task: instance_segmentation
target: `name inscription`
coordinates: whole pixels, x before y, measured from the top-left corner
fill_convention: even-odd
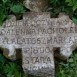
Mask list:
[[[75,24],[71,21],[66,18],[62,19],[61,18],[53,19],[49,18],[49,15],[47,19],[46,15],[42,15],[42,17],[40,14],[36,15],[34,13],[34,17],[33,15],[31,16],[26,16],[26,14],[23,18],[23,20],[11,21],[8,20],[3,26],[3,27],[0,28],[0,46],[3,45],[9,45],[13,44],[14,46],[18,46],[18,48],[22,48],[23,63],[23,67],[26,71],[26,69],[31,70],[37,70],[43,68],[47,68],[54,67],[53,51],[52,50],[54,46],[56,47],[60,47],[65,43],[70,44],[71,42],[73,43],[77,41],[77,35],[76,37],[77,31],[77,26],[75,26]],[[71,36],[72,34],[73,36],[73,37]],[[68,26],[69,24],[69,28]],[[68,36],[68,40],[67,38]]]

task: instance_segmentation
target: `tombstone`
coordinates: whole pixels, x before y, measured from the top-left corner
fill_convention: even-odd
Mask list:
[[[21,20],[16,20],[14,16],[10,19],[3,23],[3,24],[0,28],[0,47],[9,49],[9,53],[8,55],[9,57],[13,55],[14,53],[14,58],[16,58],[16,54],[15,49],[19,49],[19,47],[22,51],[22,65],[24,72],[28,72],[28,73],[42,77],[55,77],[55,72],[54,57],[53,50],[55,47],[60,48],[60,55],[66,59],[71,55],[73,50],[76,48],[77,44],[77,27],[73,22],[68,16],[63,14],[63,15],[60,14],[58,18],[50,18],[50,13],[46,12],[35,13],[33,12],[28,12],[23,15],[23,19]]]

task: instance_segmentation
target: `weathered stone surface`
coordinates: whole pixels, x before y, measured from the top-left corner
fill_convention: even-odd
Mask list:
[[[72,51],[76,48],[77,44],[77,27],[67,15],[61,14],[60,13],[59,18],[50,18],[50,14],[48,13],[37,13],[31,12],[23,15],[23,19],[21,20],[11,20],[11,19],[5,22],[1,28],[0,26],[0,47],[9,49],[9,57],[13,55],[13,53],[16,58],[16,54],[15,49],[16,49],[20,48],[22,51],[22,65],[25,72],[29,72],[29,73],[37,75],[43,77],[54,77],[54,72],[55,68],[54,63],[54,59],[53,50],[55,47],[60,48],[60,54],[63,58],[67,59],[72,53]]]
[[[28,73],[36,75],[42,77],[48,77],[46,76],[54,77],[54,70],[55,72],[54,63],[53,54],[54,53],[50,52],[50,49],[46,47],[42,46],[34,46],[34,49],[31,45],[30,47],[25,48],[24,47],[22,51],[24,51],[22,55],[23,55],[23,67],[24,71],[27,71]]]
[[[34,12],[38,12],[45,11],[47,9],[48,5],[48,0],[26,0],[23,2],[25,6],[29,9]]]
[[[39,35],[38,35],[34,33],[35,34],[31,34],[31,31],[30,30],[34,28],[35,28],[36,31],[39,27],[39,30],[42,26],[42,24],[45,25],[46,26],[45,24],[48,24],[45,22],[44,24],[42,23],[44,22],[40,23],[40,20],[41,22],[44,18],[46,19],[50,18],[50,14],[48,13],[26,13],[24,17],[23,15],[23,20],[17,20],[17,22],[14,18],[13,20],[14,17],[10,18],[12,19],[6,20],[5,25],[4,23],[2,27],[0,27],[0,47],[5,48],[3,53],[7,58],[15,60],[14,59],[16,58],[16,54],[15,49],[19,49],[18,48],[22,49],[22,65],[25,72],[26,69],[26,72],[29,71],[29,73],[39,76],[45,77],[50,76],[54,77],[54,63],[53,52],[52,50],[51,52],[52,48],[47,46],[43,44],[40,44],[40,41],[41,41],[40,38],[44,37],[44,35],[42,36],[41,32]],[[34,21],[33,24],[30,24],[30,21],[32,22],[32,20],[31,19],[39,21],[38,24]],[[33,50],[33,52],[29,51],[28,52],[27,54],[26,51],[28,48],[32,48]],[[34,41],[34,39],[38,39],[38,42],[39,44],[35,44]],[[30,44],[29,39],[32,40]],[[27,64],[27,62],[29,59],[29,64]],[[29,18],[31,20],[28,22]],[[8,50],[5,49],[9,49],[9,53]],[[27,18],[26,16],[27,14]]]

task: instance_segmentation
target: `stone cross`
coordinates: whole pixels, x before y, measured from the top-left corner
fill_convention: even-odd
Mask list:
[[[56,47],[60,48],[60,55],[65,58],[67,58],[71,55],[73,50],[76,48],[77,42],[77,27],[73,22],[68,16],[63,14],[63,15],[60,14],[58,18],[50,18],[50,13],[46,12],[35,13],[33,12],[28,12],[23,15],[23,19],[21,20],[16,20],[16,18],[14,16],[10,19],[5,21],[3,24],[0,28],[0,47],[9,49],[9,53],[8,55],[9,57],[13,55],[13,54],[16,55],[15,49],[16,49],[20,48],[22,51],[22,65],[24,72],[28,72],[28,73],[36,75],[42,77],[54,77],[55,75],[55,71],[54,58],[53,49]]]

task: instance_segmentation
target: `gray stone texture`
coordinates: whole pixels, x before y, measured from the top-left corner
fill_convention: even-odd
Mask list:
[[[50,18],[50,13],[46,12],[35,13],[33,12],[28,12],[30,13],[25,13],[22,20],[16,20],[15,16],[9,16],[13,18],[6,20],[0,28],[0,47],[5,48],[3,54],[10,59],[16,59],[17,52],[15,50],[20,48],[22,53],[22,65],[24,72],[26,72],[42,77],[54,77],[55,75],[55,71],[54,58],[53,51],[56,47],[60,49],[60,53],[59,56],[60,56],[64,59],[65,59],[69,58],[72,53],[72,52],[77,46],[77,27],[70,18],[66,15],[61,13],[58,18]],[[9,52],[5,50],[8,49],[9,51]],[[5,53],[6,52],[8,53]]]

